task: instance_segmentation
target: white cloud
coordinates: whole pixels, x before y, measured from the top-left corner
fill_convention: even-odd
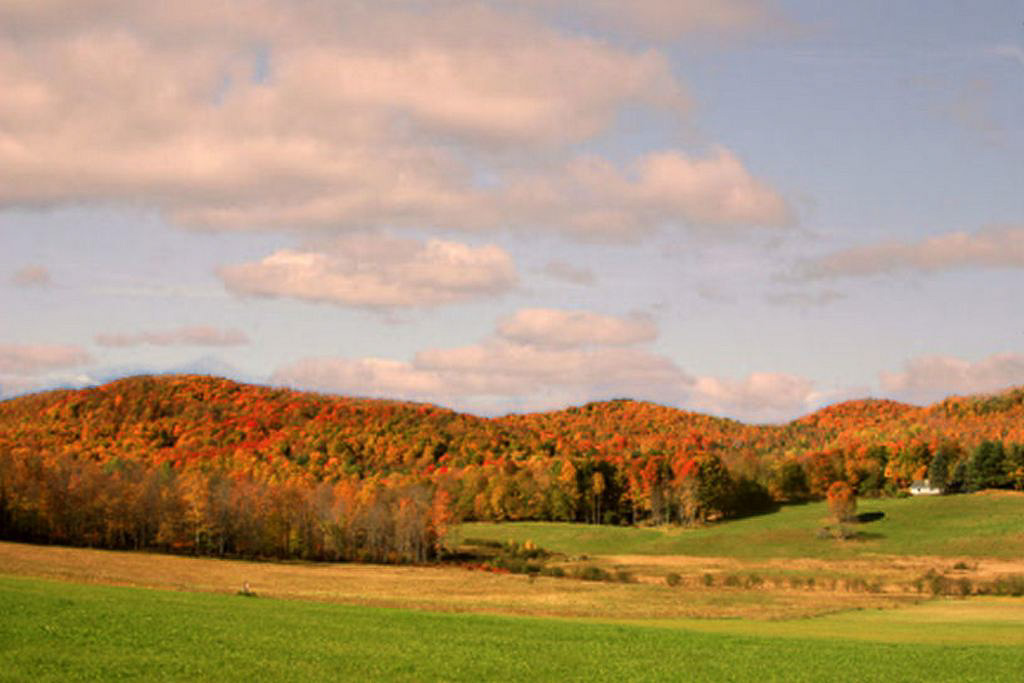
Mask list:
[[[601,160],[571,161],[573,146],[606,132],[624,105],[651,107],[682,123],[689,114],[689,97],[661,51],[625,48],[546,23],[510,3],[438,2],[337,3],[324,1],[236,0],[214,3],[185,0],[157,8],[123,0],[5,4],[0,17],[0,207],[87,202],[127,202],[155,207],[181,223],[228,229],[319,227],[334,230],[414,228],[559,230],[584,237],[629,238],[659,226],[783,224],[791,219],[785,202],[724,149],[697,159],[669,149],[620,169]],[[733,0],[716,9],[645,2],[628,16],[668,16],[675,24],[728,25],[757,4]],[[612,4],[598,3],[595,12],[621,14]],[[496,182],[480,183],[481,172]]]
[[[664,356],[627,346],[651,338],[657,333],[651,320],[619,318],[586,312],[528,309],[502,320],[496,336],[470,346],[422,350],[408,362],[375,358],[306,358],[278,369],[273,376],[274,381],[300,387],[360,395],[430,401],[468,410],[535,409],[624,395],[671,402],[681,397],[693,380],[672,361]],[[569,330],[564,335],[553,326],[561,321]]]
[[[82,347],[63,345],[26,345],[0,344],[0,374],[17,375],[33,375],[57,369],[63,369],[87,364],[92,360],[89,354]]]
[[[581,157],[545,174],[522,175],[511,180],[504,201],[509,205],[505,214],[525,224],[553,222],[576,236],[594,239],[628,240],[660,228],[696,227],[726,229],[752,226],[785,227],[794,221],[793,212],[785,200],[772,189],[752,176],[733,153],[719,146],[705,157],[691,157],[673,150],[649,153],[620,168],[599,157]]]
[[[815,389],[814,383],[805,378],[782,373],[751,373],[743,380],[736,380],[712,377],[698,377],[687,404],[691,409],[727,416],[743,416],[749,420],[768,422],[792,419],[797,416],[805,414],[820,406],[826,396]]]
[[[992,48],[991,53],[1017,62],[1022,66],[1024,66],[1024,49],[1017,45],[1000,45]]]
[[[624,348],[562,349],[541,348],[498,341],[459,348],[424,351],[417,354],[414,360],[414,367],[439,373],[465,392],[475,394],[539,394],[552,389],[582,395],[640,394],[648,397],[665,396],[668,391],[679,392],[690,380],[673,362],[665,357],[641,350]]]
[[[186,326],[177,329],[126,334],[101,334],[96,336],[95,340],[98,345],[109,347],[130,347],[146,345],[163,346],[236,346],[248,344],[250,339],[242,332],[235,329],[221,329],[209,326]]]
[[[940,355],[924,356],[907,361],[903,372],[881,373],[880,382],[884,391],[903,399],[920,403],[931,403],[952,394],[968,394],[993,392],[1013,386],[1024,384],[1024,354],[1010,353],[999,353],[974,362],[953,357]]]
[[[258,262],[224,267],[218,271],[228,289],[238,294],[272,297],[286,297],[373,308],[389,308],[439,305],[484,296],[492,296],[504,293],[516,285],[518,279],[514,262],[504,250],[496,246],[473,247],[462,243],[432,239],[423,244],[415,240],[364,234],[340,238],[323,250],[280,250]]]
[[[22,268],[17,271],[12,275],[11,282],[15,285],[21,287],[44,287],[49,286],[52,282],[52,278],[49,272],[45,267],[38,265],[30,265]]]
[[[607,346],[595,345],[593,337],[583,337],[583,326],[573,319],[573,312],[524,310],[500,322],[497,336],[469,346],[422,350],[409,361],[374,358],[305,358],[277,369],[272,381],[291,386],[354,395],[425,401],[478,413],[544,410],[615,397],[630,397],[753,421],[778,421],[798,417],[841,395],[819,392],[810,380],[780,373],[754,373],[742,380],[703,377],[695,378],[666,356],[627,345],[644,341],[652,335],[646,324],[631,329],[631,319],[587,314],[579,319],[588,321]],[[547,324],[558,320],[563,313],[569,328],[579,327],[563,340]],[[499,336],[524,323],[524,334],[511,338]],[[538,345],[538,340],[555,344]]]
[[[568,348],[594,346],[628,346],[653,340],[657,335],[657,329],[653,321],[647,316],[637,315],[622,317],[600,314],[587,311],[574,311],[540,308],[518,310],[515,314],[499,321],[497,331],[499,336],[512,342],[550,348]]]
[[[430,350],[418,353],[411,362],[376,359],[309,358],[281,368],[273,376],[273,381],[289,385],[359,395],[430,401],[468,410],[479,410],[480,406],[497,403],[533,409],[540,405],[567,405],[597,398],[627,395],[655,400],[670,401],[681,395],[692,380],[671,361],[663,356],[636,349],[616,348],[582,349],[545,349],[493,340],[468,347]]]
[[[893,242],[841,250],[806,263],[798,268],[796,277],[802,279],[817,279],[866,276],[903,271],[928,273],[967,268],[1024,268],[1024,227],[1009,226],[985,229],[972,234],[960,232],[937,236],[914,242]]]

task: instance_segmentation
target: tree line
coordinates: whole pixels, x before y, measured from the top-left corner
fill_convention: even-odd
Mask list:
[[[90,390],[52,392],[0,403],[0,537],[118,548],[145,548],[216,555],[423,563],[436,555],[449,524],[462,520],[552,520],[607,524],[689,524],[759,512],[783,502],[825,498],[832,484],[842,481],[859,496],[895,494],[915,480],[927,477],[950,492],[995,487],[1024,489],[1023,391],[992,397],[949,399],[926,409],[878,400],[841,404],[785,425],[754,426],[630,400],[607,401],[556,412],[485,419],[422,404],[320,396],[194,376],[132,378]]]

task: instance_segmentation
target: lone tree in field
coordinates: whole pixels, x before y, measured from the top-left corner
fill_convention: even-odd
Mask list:
[[[827,498],[828,508],[831,516],[837,525],[850,521],[854,518],[856,511],[856,498],[853,490],[846,482],[840,481],[836,481],[829,488],[827,492]]]

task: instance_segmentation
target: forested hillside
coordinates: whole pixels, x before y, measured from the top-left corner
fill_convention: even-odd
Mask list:
[[[991,487],[1024,488],[1024,388],[992,396],[952,398],[925,408],[878,400],[844,402],[782,426],[753,426],[643,402],[616,399],[555,412],[484,419],[430,405],[326,396],[243,384],[204,376],[134,377],[92,389],[49,392],[0,402],[0,534],[3,538],[213,554],[420,562],[432,556],[448,525],[457,520],[571,520],[594,523],[690,523],[760,511],[780,502],[822,497],[834,481],[847,481],[861,495],[891,495],[926,475],[953,492]]]

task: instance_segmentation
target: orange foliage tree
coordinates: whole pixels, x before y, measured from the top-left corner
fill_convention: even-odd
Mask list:
[[[834,521],[838,524],[852,520],[856,512],[856,497],[853,489],[849,484],[844,481],[836,481],[829,488],[827,494],[827,501],[829,512]]]

